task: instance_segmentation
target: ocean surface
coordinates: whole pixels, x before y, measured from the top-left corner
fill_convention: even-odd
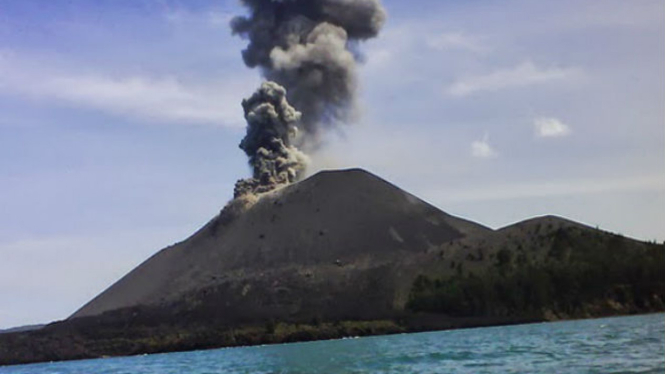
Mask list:
[[[637,316],[458,330],[289,344],[221,349],[189,352],[0,367],[0,374],[36,373],[63,374],[145,373],[154,374],[184,373],[199,374],[230,373],[475,373],[665,373],[665,313]]]

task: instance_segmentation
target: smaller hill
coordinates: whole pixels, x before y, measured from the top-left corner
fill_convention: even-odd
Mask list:
[[[415,281],[406,308],[415,311],[441,313],[452,315],[519,316],[541,319],[559,319],[634,313],[662,310],[665,306],[665,279],[660,275],[665,266],[665,248],[661,245],[643,242],[600,230],[556,216],[546,216],[529,219],[485,234],[456,239],[444,244],[424,262],[428,264]]]

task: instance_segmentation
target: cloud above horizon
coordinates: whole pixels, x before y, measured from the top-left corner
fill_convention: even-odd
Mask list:
[[[84,109],[91,109],[114,115],[133,119],[186,124],[209,125],[228,127],[243,127],[244,123],[238,97],[239,93],[251,91],[257,80],[250,77],[234,78],[207,84],[188,83],[174,75],[155,77],[136,75],[118,76],[103,72],[81,73],[73,66],[62,69],[40,69],[14,53],[0,51],[0,95],[18,96],[41,100],[51,101],[73,107]]]
[[[478,186],[461,190],[437,190],[426,193],[427,197],[443,203],[476,202],[485,201],[514,200],[529,198],[544,198],[558,196],[581,195],[595,194],[611,192],[660,191],[665,191],[665,178],[661,175],[643,175],[630,178],[574,179],[538,181],[531,181],[497,184],[489,187],[483,186]]]
[[[462,32],[446,32],[431,37],[426,41],[428,47],[438,50],[463,50],[475,53],[483,53],[489,51],[489,48],[481,43],[478,38],[472,36]]]
[[[551,138],[564,137],[570,135],[571,131],[571,127],[556,118],[542,117],[534,120],[535,135],[539,138]]]
[[[484,137],[480,140],[473,141],[471,144],[471,155],[477,158],[489,159],[498,157],[498,154],[489,143],[489,137],[488,133],[485,133]]]
[[[526,61],[511,68],[505,68],[499,69],[487,74],[472,76],[458,80],[446,88],[446,93],[455,97],[461,97],[483,92],[494,92],[507,89],[524,87],[569,79],[576,75],[580,74],[581,70],[577,68],[560,68],[556,67],[544,68],[539,67],[530,61]]]
[[[203,25],[208,27],[226,30],[231,20],[235,15],[233,11],[226,9],[220,9],[214,8],[196,11],[193,11],[182,6],[178,6],[174,7],[167,7],[164,11],[162,15],[166,21],[174,25],[182,26],[186,26],[189,24],[194,24]]]

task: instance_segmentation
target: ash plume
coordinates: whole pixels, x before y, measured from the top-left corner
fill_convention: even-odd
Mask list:
[[[301,124],[303,132],[303,143],[316,142],[323,126],[329,126],[348,120],[355,104],[357,55],[350,48],[358,42],[377,36],[386,18],[386,13],[379,0],[241,0],[250,11],[250,16],[234,18],[231,22],[232,32],[250,40],[248,46],[242,53],[245,64],[250,68],[259,67],[265,77],[285,87],[290,102],[303,113]]]
[[[231,22],[232,32],[249,40],[248,47],[241,53],[247,67],[258,67],[267,81],[253,95],[242,103],[247,124],[247,134],[239,146],[247,155],[253,171],[252,178],[237,181],[234,192],[235,205],[244,206],[255,200],[259,194],[296,181],[303,175],[308,159],[299,149],[317,148],[323,129],[349,120],[354,110],[356,97],[357,54],[354,48],[359,42],[376,36],[385,21],[386,14],[379,0],[240,0],[249,10],[249,16],[235,17]]]
[[[308,158],[292,144],[292,140],[296,138],[298,130],[296,125],[302,114],[290,106],[286,98],[286,92],[283,87],[273,82],[264,82],[261,86],[250,98],[243,100],[242,104],[247,125],[247,134],[241,142],[240,147],[247,155],[253,171],[253,177],[238,181],[235,186],[234,197],[250,194],[256,194],[269,191],[279,186],[294,182],[304,170]]]

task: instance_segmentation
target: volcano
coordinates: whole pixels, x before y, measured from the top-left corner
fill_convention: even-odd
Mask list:
[[[9,364],[309,340],[364,335],[492,325],[661,311],[665,310],[665,282],[660,274],[665,266],[665,246],[654,243],[641,242],[555,216],[537,217],[496,230],[446,213],[367,171],[356,169],[321,172],[304,180],[264,194],[241,214],[225,208],[205,226],[181,243],[162,249],[66,319],[33,331],[0,333],[0,364]]]
[[[217,216],[189,239],[160,251],[75,313],[71,318],[87,317],[131,307],[167,308],[171,311],[201,313],[206,317],[230,323],[259,321],[267,318],[305,320],[309,318],[347,318],[360,315],[364,318],[380,318],[404,307],[408,291],[399,269],[408,258],[434,251],[442,244],[468,235],[489,232],[489,228],[449,215],[374,175],[359,169],[340,171],[323,171],[301,182],[264,195],[245,213],[232,220],[225,220],[223,215]]]

